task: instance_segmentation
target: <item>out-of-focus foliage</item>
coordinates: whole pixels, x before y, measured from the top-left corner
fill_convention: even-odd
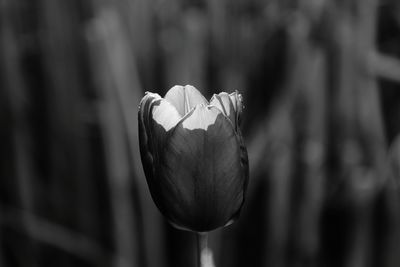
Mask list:
[[[163,94],[175,84],[193,84],[209,98],[214,92],[239,90],[243,94],[245,105],[242,128],[249,152],[250,178],[246,201],[239,221],[225,229],[212,232],[210,243],[217,266],[262,266],[275,267],[292,266],[339,267],[400,266],[400,204],[399,193],[400,145],[395,140],[400,131],[400,3],[395,0],[271,0],[205,1],[151,0],[1,0],[0,6],[0,266],[115,266],[166,267],[193,266],[195,262],[195,238],[192,233],[175,230],[164,221],[150,198],[140,162],[137,133],[137,105],[146,90]]]

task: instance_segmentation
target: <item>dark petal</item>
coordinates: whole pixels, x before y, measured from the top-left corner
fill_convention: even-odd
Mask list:
[[[217,95],[215,93],[211,99],[210,104],[210,105],[214,106],[218,108],[229,118],[233,125],[236,131],[237,131],[238,124],[237,126],[237,119],[236,121],[237,116],[235,107],[232,102],[231,98],[229,94],[224,92],[222,92]]]
[[[243,110],[243,102],[242,95],[237,92],[239,91],[234,91],[236,92],[232,93],[229,95],[231,99],[233,105],[236,112],[236,125],[239,127],[241,123],[241,114]]]
[[[246,182],[245,172],[242,167],[240,141],[230,121],[216,107],[196,106],[193,111],[176,126],[168,140],[164,153],[160,155],[159,176],[159,181],[162,188],[164,204],[164,215],[174,224],[180,227],[194,231],[209,231],[225,225],[239,210],[243,202],[244,187]]]
[[[188,85],[184,86],[176,85],[169,90],[165,96],[164,99],[168,101],[173,105],[174,105],[177,110],[182,117],[189,112],[193,108],[197,105],[203,104],[206,105],[208,104],[207,100],[204,97],[195,87]]]
[[[152,198],[157,206],[161,211],[165,210],[164,205],[163,193],[160,181],[159,170],[159,155],[163,152],[166,140],[167,140],[168,132],[172,130],[181,119],[181,117],[173,105],[159,96],[155,94],[148,93],[142,100],[139,109],[139,139],[142,162],[146,178]]]
[[[241,130],[239,128],[237,134],[238,135],[240,147],[240,160],[242,168],[245,178],[244,188],[244,192],[246,192],[249,180],[249,165],[247,149],[245,145],[244,139],[242,136]]]
[[[247,150],[241,132],[239,125],[240,125],[240,119],[243,108],[242,96],[236,90],[234,93],[228,94],[224,92],[213,96],[209,104],[216,106],[223,111],[225,115],[229,117],[233,124],[237,133],[239,139],[240,149],[240,160],[242,168],[244,173],[245,179],[244,188],[244,192],[246,192],[249,180],[249,166]],[[235,221],[239,217],[241,209],[238,209],[237,213],[233,215],[231,219],[227,224],[228,225]]]
[[[246,181],[247,179],[245,190],[247,187],[248,180],[249,174],[249,166],[247,150],[242,135],[240,128],[241,118],[241,114],[243,110],[243,102],[242,95],[237,92],[239,91],[235,91],[234,93],[229,94],[229,96],[234,107],[236,114],[236,119],[237,133],[239,138],[241,151],[241,162],[246,174]]]
[[[238,134],[240,146],[240,160],[244,177],[243,195],[243,199],[242,204],[235,214],[234,213],[230,219],[224,226],[228,226],[237,220],[240,216],[241,209],[243,205],[245,202],[245,198],[248,185],[249,181],[249,166],[247,149],[244,142],[240,129],[238,129]]]
[[[152,107],[156,102],[161,100],[161,97],[157,94],[147,93],[140,102],[138,114],[139,138],[140,151],[142,163],[145,175],[147,180],[153,180],[155,172],[154,167],[154,147],[152,135],[151,130],[151,121]]]

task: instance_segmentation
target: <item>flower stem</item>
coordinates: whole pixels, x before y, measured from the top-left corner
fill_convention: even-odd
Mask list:
[[[208,232],[203,232],[201,233],[199,232],[195,235],[197,235],[197,264],[198,262],[197,267],[214,267],[214,265],[211,251],[208,247]]]

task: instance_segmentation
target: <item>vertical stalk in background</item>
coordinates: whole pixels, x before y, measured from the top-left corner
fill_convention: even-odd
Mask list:
[[[33,162],[31,157],[32,149],[31,129],[28,114],[31,108],[28,86],[24,79],[22,64],[23,58],[24,47],[18,38],[19,30],[23,24],[23,20],[16,19],[15,15],[23,17],[22,11],[18,9],[18,4],[13,1],[2,1],[0,7],[0,58],[2,58],[0,65],[1,116],[0,119],[1,123],[2,151],[0,154],[0,159],[10,159],[0,163],[0,176],[2,180],[0,184],[1,204],[13,205],[26,211],[33,212],[35,208],[34,195],[35,184],[33,183],[35,176],[33,169]],[[13,264],[30,265],[36,255],[35,245],[31,240],[9,234],[2,224],[0,231],[0,265],[7,264],[7,258],[10,259],[10,255],[4,254],[4,251],[18,249],[19,256]],[[24,224],[28,223],[22,217],[17,218]],[[4,220],[6,216],[3,209],[0,213]],[[12,243],[7,240],[10,236],[13,238]]]
[[[114,227],[116,256],[113,263],[118,267],[139,266],[147,266],[145,258],[145,249],[141,219],[142,215],[140,205],[140,200],[137,189],[138,185],[135,174],[136,170],[132,163],[132,151],[139,150],[133,147],[131,139],[131,132],[137,132],[137,129],[131,129],[126,123],[126,102],[120,99],[124,98],[131,103],[137,102],[130,92],[131,88],[139,88],[137,77],[131,74],[135,73],[131,60],[132,56],[118,14],[111,8],[101,10],[88,28],[87,36],[92,53],[91,58],[93,60],[94,78],[102,100],[99,113],[104,133],[106,156],[110,193],[110,198]]]
[[[288,81],[286,85],[288,91],[294,94],[293,102],[291,108],[291,122],[293,126],[293,151],[295,175],[291,174],[289,189],[290,199],[290,212],[288,226],[288,251],[295,250],[297,255],[289,257],[285,256],[290,264],[299,265],[307,261],[307,266],[315,266],[319,248],[319,223],[324,193],[325,173],[324,167],[325,158],[326,134],[325,130],[327,118],[326,111],[326,59],[321,45],[313,35],[319,24],[322,12],[322,6],[299,0],[298,14],[287,27],[288,39],[288,57],[287,68]]]
[[[157,53],[154,45],[152,30],[152,15],[151,2],[144,0],[131,1],[125,0],[112,2],[104,0],[93,0],[95,15],[92,26],[96,25],[98,31],[93,36],[103,35],[99,44],[106,53],[99,52],[100,56],[105,54],[107,58],[101,57],[107,62],[99,67],[110,77],[115,95],[127,140],[127,155],[135,180],[132,190],[133,206],[138,215],[138,228],[139,242],[144,244],[139,246],[140,261],[148,267],[163,267],[167,265],[164,251],[164,224],[149,195],[142,192],[147,192],[147,187],[140,160],[137,131],[137,116],[133,116],[137,111],[137,105],[143,92],[143,88],[154,88],[159,79],[155,78],[155,73],[152,59]],[[98,24],[106,23],[108,30]],[[98,54],[92,55],[97,61]],[[92,35],[93,27],[89,27]]]
[[[88,18],[81,13],[87,6],[83,3],[77,3],[58,1],[40,1],[36,16],[41,17],[38,32],[43,52],[43,92],[45,96],[43,102],[44,107],[51,112],[42,113],[44,123],[48,129],[48,139],[42,149],[49,163],[48,178],[51,183],[42,182],[47,195],[38,201],[41,213],[48,214],[50,219],[72,227],[96,239],[109,235],[98,222],[99,211],[98,204],[99,199],[103,199],[98,190],[94,190],[101,182],[92,164],[95,164],[97,158],[92,151],[92,126],[96,125],[95,114],[91,107],[93,96],[90,79],[86,72],[90,68],[86,53],[86,45],[85,41],[80,33],[83,21]]]

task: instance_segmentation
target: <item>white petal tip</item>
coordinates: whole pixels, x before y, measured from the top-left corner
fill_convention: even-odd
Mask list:
[[[206,105],[204,104],[199,104],[201,105],[197,105],[192,114],[185,119],[182,124],[183,128],[187,129],[188,130],[194,130],[198,129],[203,130],[207,130],[209,126],[214,125],[220,112],[218,109],[213,106]]]

